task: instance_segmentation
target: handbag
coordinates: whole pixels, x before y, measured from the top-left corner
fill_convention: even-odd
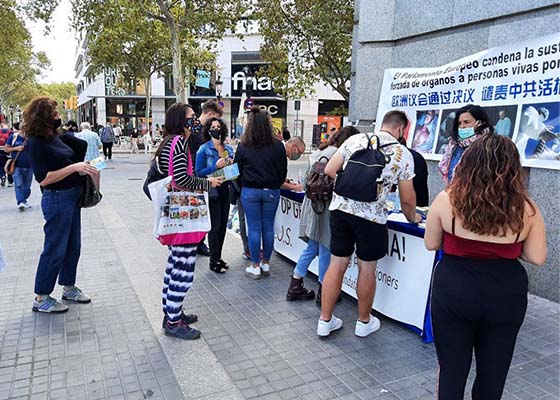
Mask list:
[[[80,196],[78,203],[78,206],[82,208],[90,208],[96,206],[101,201],[103,196],[99,190],[98,186],[90,175],[82,175],[82,184]]]
[[[182,245],[199,243],[211,229],[211,224],[208,203],[208,193],[190,190],[178,187],[174,179],[173,161],[174,149],[180,136],[176,136],[172,141],[170,150],[168,176],[163,179],[150,183],[148,187],[154,210],[154,236],[164,245]],[[190,152],[187,151],[188,165],[188,174],[192,175],[193,167]]]
[[[9,175],[13,175],[15,171],[16,163],[17,160],[21,152],[17,152],[16,156],[7,160],[5,165],[4,168],[4,172]],[[13,138],[11,147],[14,147],[13,146],[17,139],[18,135],[17,133],[16,133]],[[25,143],[27,139],[26,139],[24,143],[25,146]]]

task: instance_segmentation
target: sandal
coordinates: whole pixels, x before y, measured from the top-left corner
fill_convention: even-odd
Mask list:
[[[223,260],[221,259],[216,263],[219,265],[220,265],[227,270],[229,269],[229,265]]]
[[[218,262],[219,263],[210,263],[209,269],[214,272],[220,274],[222,274],[226,272],[227,270],[227,268],[226,268]]]

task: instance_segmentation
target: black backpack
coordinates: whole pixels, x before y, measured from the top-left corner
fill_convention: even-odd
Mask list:
[[[344,170],[338,172],[335,184],[334,191],[337,195],[350,199],[363,202],[373,202],[378,200],[378,185],[382,184],[383,180],[381,176],[384,168],[389,161],[389,157],[379,150],[382,148],[393,145],[400,144],[397,141],[380,146],[379,143],[379,137],[375,135],[376,141],[376,149],[373,148],[371,142],[372,137],[366,134],[368,141],[367,148],[357,151],[350,157]]]
[[[329,160],[325,155],[313,164],[311,170],[306,179],[306,196],[310,199],[312,207],[315,213],[322,214],[332,198],[334,179],[325,174],[324,170]]]

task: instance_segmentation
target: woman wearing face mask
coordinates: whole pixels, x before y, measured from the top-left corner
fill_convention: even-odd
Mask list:
[[[59,285],[63,286],[62,299],[79,303],[89,303],[92,299],[75,286],[77,265],[80,256],[81,240],[81,209],[78,205],[82,184],[81,175],[87,174],[93,177],[98,175],[97,169],[83,161],[87,150],[87,143],[70,135],[57,135],[57,129],[62,125],[56,101],[47,97],[40,97],[32,100],[25,109],[23,116],[29,159],[36,179],[43,190],[41,205],[45,223],[44,228],[45,238],[43,251],[40,257],[35,280],[35,289],[36,297],[32,307],[33,311],[47,313],[60,313],[68,311],[68,306],[51,297],[57,278]]]
[[[160,171],[168,171],[171,148],[174,139],[178,136],[173,152],[173,179],[179,187],[191,190],[208,191],[221,185],[221,178],[200,178],[194,177],[193,165],[194,161],[189,150],[191,145],[191,135],[200,132],[201,125],[191,106],[187,104],[177,103],[168,108],[165,121],[166,135],[155,154]],[[196,257],[196,251],[198,243],[185,243],[180,245],[169,246],[170,252],[164,276],[162,299],[164,316],[163,327],[166,335],[173,336],[183,339],[197,339],[200,335],[200,331],[189,326],[199,320],[196,315],[183,313],[183,304],[186,294],[193,282]]]
[[[445,181],[449,184],[452,180],[454,170],[461,159],[463,152],[475,141],[485,134],[489,134],[493,133],[493,125],[489,123],[488,114],[479,106],[470,104],[463,107],[457,111],[453,124],[453,128],[449,142],[442,159],[439,164],[439,169]]]
[[[241,198],[247,221],[250,253],[252,265],[246,268],[246,274],[252,278],[258,279],[263,275],[270,275],[270,268],[269,261],[272,253],[274,242],[274,220],[280,197],[280,186],[284,183],[287,173],[287,166],[286,149],[283,143],[275,138],[269,114],[258,107],[253,107],[249,113],[246,127],[235,155],[235,161],[238,165],[240,173],[239,182],[242,187]],[[261,265],[259,255],[262,241],[263,247],[263,259]]]
[[[231,164],[234,156],[233,148],[224,143],[227,136],[228,130],[226,125],[221,119],[215,118],[211,118],[204,126],[202,132],[202,139],[203,143],[197,152],[196,161],[196,175],[200,177],[206,177]],[[211,189],[209,197],[210,216],[212,227],[208,235],[210,251],[210,270],[219,273],[224,273],[229,268],[226,262],[222,258],[222,250],[226,232],[229,213],[229,182],[225,182],[217,188]]]

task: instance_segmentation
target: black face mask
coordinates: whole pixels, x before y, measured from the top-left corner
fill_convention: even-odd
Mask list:
[[[53,128],[56,130],[57,129],[61,126],[62,122],[63,121],[59,118],[54,120]]]
[[[209,132],[212,138],[219,140],[221,136],[221,131],[219,130],[210,130]]]

